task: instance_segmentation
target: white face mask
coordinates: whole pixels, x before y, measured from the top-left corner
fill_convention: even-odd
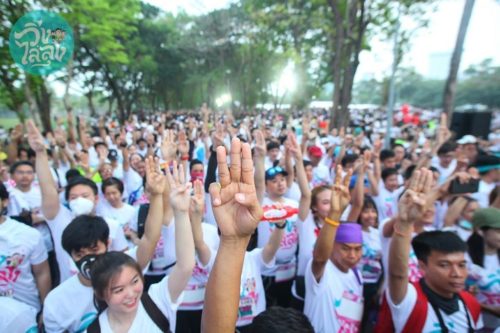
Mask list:
[[[72,212],[77,216],[86,214],[90,214],[93,211],[94,207],[94,202],[88,199],[81,197],[77,197],[79,198],[74,199],[69,202],[69,206]]]

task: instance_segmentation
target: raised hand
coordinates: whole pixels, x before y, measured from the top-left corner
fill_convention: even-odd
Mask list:
[[[415,222],[421,219],[425,211],[427,204],[426,196],[430,191],[433,178],[432,172],[425,168],[418,170],[416,170],[410,181],[410,185],[398,202],[399,219],[401,223],[413,224]]]
[[[158,161],[151,156],[145,159],[146,182],[147,190],[151,195],[160,195],[164,192],[166,183],[165,177],[160,170]]]
[[[342,172],[343,170],[341,165],[338,165],[336,169],[336,173],[334,185],[332,187],[331,205],[329,215],[330,218],[336,221],[339,221],[342,214],[348,205],[351,199],[349,189],[349,184],[351,179],[352,173],[352,169],[348,170],[346,175],[342,179]]]
[[[190,207],[190,191],[192,184],[186,181],[186,177],[184,169],[181,163],[178,168],[176,160],[173,163],[172,171],[167,168],[166,177],[170,188],[169,201],[170,199],[170,204],[174,211],[188,212]]]
[[[23,125],[21,124],[19,124],[15,126],[10,135],[11,141],[13,142],[20,143],[21,140],[23,135]]]
[[[177,144],[175,139],[175,135],[173,130],[167,130],[165,134],[165,138],[162,142],[161,149],[163,159],[167,161],[172,161],[176,158],[177,150]]]
[[[290,131],[287,136],[287,146],[290,152],[296,161],[302,161],[302,158],[303,160],[301,148],[298,143],[296,137],[294,133]]]
[[[254,231],[263,214],[262,209],[258,201],[254,181],[254,170],[250,147],[248,143],[241,143],[238,138],[233,138],[231,145],[231,170],[229,171],[226,158],[226,151],[224,147],[218,147],[217,152],[218,170],[220,183],[212,183],[209,190],[210,192],[214,214],[222,236],[228,239],[240,240],[249,237]]]
[[[199,180],[195,180],[194,184],[193,185],[194,190],[194,194],[191,198],[191,202],[189,212],[190,212],[190,216],[195,216],[202,217],[204,213],[205,200],[204,199],[204,192],[203,183]],[[192,222],[195,219],[191,219]]]
[[[255,142],[254,151],[254,155],[260,157],[265,157],[267,150],[266,144],[265,142],[264,135],[261,130],[257,130],[254,132]]]
[[[185,131],[184,132],[183,130],[179,132],[178,137],[178,145],[177,145],[179,153],[182,155],[188,155],[189,153],[189,144]]]
[[[40,132],[36,127],[32,119],[28,119],[26,123],[26,126],[28,134],[28,141],[30,148],[34,150],[37,153],[45,152],[46,151],[46,147],[44,141],[44,139]]]

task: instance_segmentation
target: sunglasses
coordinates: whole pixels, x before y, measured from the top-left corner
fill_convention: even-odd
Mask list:
[[[282,167],[279,166],[271,168],[266,171],[266,175],[269,177],[273,177],[278,174],[285,172],[285,171]]]

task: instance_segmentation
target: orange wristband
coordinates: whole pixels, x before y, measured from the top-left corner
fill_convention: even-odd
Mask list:
[[[334,227],[338,227],[340,224],[340,222],[333,220],[327,217],[324,220],[324,222]]]
[[[409,234],[406,234],[402,232],[401,232],[397,226],[398,222],[396,222],[395,224],[394,222],[393,228],[394,234],[402,237],[410,237],[411,239],[412,231],[409,232]]]

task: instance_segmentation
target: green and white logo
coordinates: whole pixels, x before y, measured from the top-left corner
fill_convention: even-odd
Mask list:
[[[35,75],[48,75],[64,67],[72,57],[74,45],[73,31],[67,22],[60,16],[52,12],[39,10],[30,12],[23,16],[16,22],[11,31],[9,37],[9,47],[11,55],[16,63],[24,70]]]

